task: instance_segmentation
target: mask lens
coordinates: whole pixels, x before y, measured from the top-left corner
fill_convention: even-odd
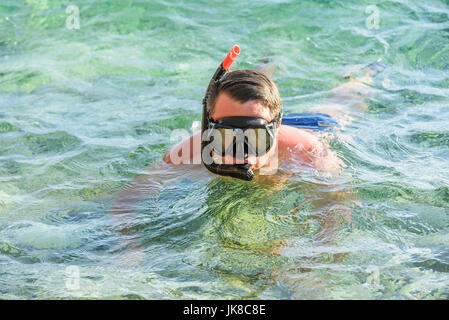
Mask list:
[[[249,129],[245,130],[245,137],[247,138],[248,144],[249,153],[254,155],[259,156],[263,155],[270,149],[273,142],[271,136],[267,130],[263,128],[257,128],[255,129]]]
[[[213,131],[212,135],[213,139],[211,143],[216,154],[223,156],[227,156],[227,155],[239,158],[246,158],[250,155],[261,156],[267,153],[273,145],[276,127],[272,123],[266,124],[266,120],[260,121],[259,117],[256,122],[254,118],[245,119],[248,117],[235,117],[233,120],[232,117],[219,123],[215,123],[212,127]],[[246,120],[248,126],[244,129],[245,124],[241,121]],[[245,118],[243,120],[239,118]]]
[[[222,128],[216,128],[217,132],[221,138],[222,139],[215,139],[212,141],[212,145],[214,149],[215,152],[223,156],[225,156],[225,155],[227,151],[234,142],[235,140],[235,135],[234,130],[230,129]]]

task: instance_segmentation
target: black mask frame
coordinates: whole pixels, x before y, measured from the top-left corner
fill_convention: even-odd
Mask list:
[[[276,137],[277,129],[281,114],[280,112],[273,120],[269,122],[262,118],[256,117],[237,116],[227,117],[215,121],[209,118],[208,123],[208,130],[209,135],[206,136],[206,140],[210,140],[213,130],[218,130],[221,134],[221,141],[214,143],[216,141],[212,141],[213,150],[218,156],[233,155],[239,155],[237,151],[238,143],[240,143],[240,147],[243,147],[242,152],[239,154],[245,159],[250,155],[253,155],[257,157],[265,155],[274,145]],[[233,136],[230,144],[226,145],[224,139],[229,139],[221,129],[232,130]],[[263,129],[265,136],[262,141],[259,136],[262,132],[258,129]],[[258,130],[248,133],[247,129],[256,129]],[[265,145],[257,145],[261,142],[265,141]],[[238,139],[237,135],[241,135]],[[254,137],[256,141],[252,141]]]

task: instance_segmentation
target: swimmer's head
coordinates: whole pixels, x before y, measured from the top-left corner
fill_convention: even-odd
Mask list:
[[[201,157],[206,168],[213,173],[245,180],[251,180],[255,177],[252,168],[256,168],[254,164],[252,166],[249,158],[250,154],[260,156],[259,147],[254,153],[254,145],[261,146],[265,153],[270,151],[271,141],[276,139],[277,128],[281,121],[281,99],[277,88],[273,82],[263,74],[255,71],[243,70],[227,73],[231,64],[240,53],[239,46],[234,46],[215,72],[208,86],[203,102]],[[219,156],[235,154],[240,160],[247,158],[247,163],[226,164],[222,163],[214,158],[214,153]],[[244,136],[240,133],[244,130]],[[257,128],[257,133],[253,130]],[[265,143],[269,141],[269,146]],[[230,137],[229,141],[226,137]]]
[[[267,135],[265,139],[271,142],[270,148],[262,155],[250,155],[246,156],[243,162],[248,164],[251,170],[259,169],[268,163],[275,150],[276,138],[275,140],[276,132],[279,127],[281,119],[280,115],[282,104],[278,89],[272,80],[265,75],[259,72],[250,70],[238,70],[226,74],[217,82],[213,84],[208,96],[208,107],[211,120],[215,122],[234,117],[244,117],[259,118],[274,125],[273,131],[267,132],[271,134],[271,138]],[[214,154],[217,163],[232,165],[236,165],[235,151],[229,155],[224,155]]]

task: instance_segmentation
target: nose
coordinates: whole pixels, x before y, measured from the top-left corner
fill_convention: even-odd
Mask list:
[[[254,168],[256,166],[257,162],[257,157],[253,155],[249,155],[247,158],[243,159],[239,158],[238,160],[236,157],[229,155],[227,155],[223,157],[220,157],[220,159],[215,159],[220,161],[217,162],[227,165],[231,165],[247,163],[250,165],[250,168]]]
[[[251,165],[255,165],[257,162],[257,157],[253,155],[249,155],[245,160],[245,163],[247,163]]]

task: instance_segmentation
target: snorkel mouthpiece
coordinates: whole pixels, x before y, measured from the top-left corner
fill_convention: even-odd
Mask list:
[[[224,165],[213,163],[212,164],[205,167],[215,174],[237,178],[243,180],[250,181],[254,178],[254,174],[252,170],[250,169],[248,164],[236,165]]]
[[[211,80],[206,91],[206,94],[203,100],[202,127],[202,132],[201,136],[204,137],[204,131],[208,129],[209,113],[207,107],[207,100],[211,86],[221,79],[227,72],[234,61],[240,53],[240,49],[238,45],[234,45],[222,62],[216,71]],[[208,170],[216,174],[232,177],[248,181],[251,181],[254,177],[253,171],[249,168],[249,164],[227,165],[220,164],[213,162],[210,164],[205,163],[202,156],[202,162]],[[208,141],[201,141],[201,153],[203,156],[203,150],[208,143]]]

